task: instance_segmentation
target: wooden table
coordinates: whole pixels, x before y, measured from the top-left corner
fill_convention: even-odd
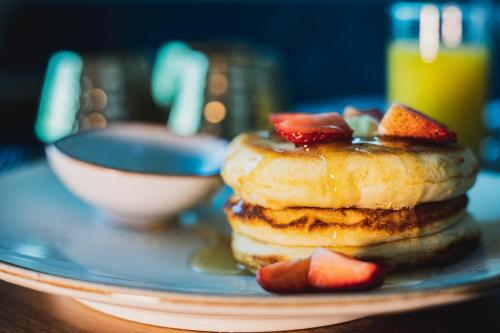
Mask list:
[[[66,332],[76,333],[81,332],[120,333],[125,332],[132,333],[139,332],[143,333],[154,332],[182,332],[178,330],[161,328],[139,324],[107,316],[90,309],[68,298],[50,295],[9,284],[4,282],[0,282],[0,332],[16,333],[21,332],[49,332],[53,333]],[[321,333],[326,332],[356,332],[360,331],[388,333],[397,332],[422,332],[426,333],[439,332],[500,332],[500,293],[483,298],[460,304],[411,313],[371,317],[333,326],[295,332]]]

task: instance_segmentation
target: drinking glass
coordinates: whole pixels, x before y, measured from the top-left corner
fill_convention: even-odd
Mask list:
[[[173,132],[183,135],[190,135],[201,133],[230,139],[244,131],[264,128],[268,127],[268,115],[272,112],[287,110],[288,98],[285,87],[283,57],[273,48],[260,45],[251,45],[227,43],[199,42],[187,43],[176,41],[170,41],[162,46],[157,53],[152,75],[152,95],[157,105],[164,109],[168,114],[167,125]]]
[[[83,54],[64,50],[54,53],[49,60],[40,99],[38,114],[35,124],[35,131],[39,139],[46,143],[50,143],[72,133],[89,129],[106,127],[109,123],[125,121],[160,121],[166,117],[156,107],[150,94],[150,65],[146,54]]]
[[[443,123],[458,133],[459,141],[472,148],[477,152],[483,133],[481,120],[487,97],[490,56],[488,20],[488,7],[478,4],[395,3],[391,9],[392,31],[392,39],[388,46],[387,55],[387,76],[388,102],[400,102],[421,111]]]
[[[282,57],[275,49],[264,46],[216,43],[208,42],[188,43],[176,41],[169,41],[159,48],[153,57],[148,52],[104,54],[83,54],[70,51],[58,51],[49,59],[35,126],[36,135],[44,142],[50,143],[72,133],[89,129],[105,127],[114,122],[135,121],[161,123],[178,135],[205,134],[229,139],[246,130],[262,129],[268,126],[268,115],[272,112],[287,110],[288,96],[286,92]]]

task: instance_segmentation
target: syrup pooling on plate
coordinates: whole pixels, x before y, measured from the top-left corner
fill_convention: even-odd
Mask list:
[[[201,227],[196,230],[205,240],[206,244],[197,250],[190,259],[190,267],[197,272],[210,274],[231,275],[241,275],[247,273],[246,269],[236,262],[232,254],[231,245],[231,236],[223,234],[211,228],[205,228]]]
[[[236,261],[232,255],[231,246],[231,240],[230,236],[218,235],[207,241],[206,245],[196,251],[192,257],[190,264],[194,271],[211,274],[236,275],[245,274],[243,269]]]

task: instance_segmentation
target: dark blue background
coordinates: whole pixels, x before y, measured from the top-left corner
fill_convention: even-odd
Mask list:
[[[13,119],[7,124],[0,121],[0,140],[33,140],[32,126],[36,111],[41,84],[48,57],[56,50],[67,49],[83,52],[154,50],[164,42],[173,39],[189,41],[210,40],[241,42],[272,45],[282,53],[287,62],[289,85],[294,104],[354,94],[385,94],[385,48],[390,37],[388,9],[390,1],[167,1],[46,1],[3,1],[0,5],[0,106],[2,113]]]

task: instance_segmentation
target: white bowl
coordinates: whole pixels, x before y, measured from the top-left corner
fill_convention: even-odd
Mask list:
[[[161,221],[193,206],[216,188],[220,183],[219,170],[222,165],[227,145],[227,141],[207,136],[198,136],[186,137],[178,136],[168,131],[165,126],[144,124],[113,124],[108,128],[77,133],[64,138],[47,147],[46,151],[49,164],[57,176],[68,189],[83,200],[101,209],[115,221],[131,226],[145,226]]]

